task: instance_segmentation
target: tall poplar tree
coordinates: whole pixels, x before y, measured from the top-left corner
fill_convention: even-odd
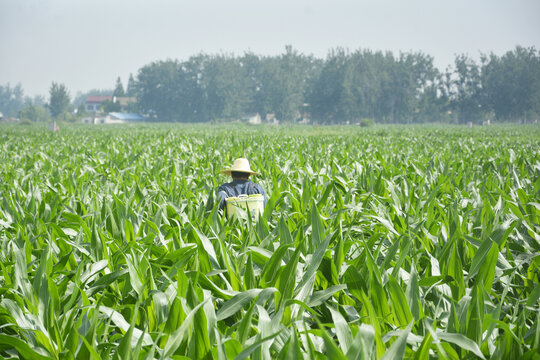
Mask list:
[[[125,96],[125,92],[120,78],[119,76],[116,81],[115,89],[112,96],[121,97]]]
[[[50,112],[53,119],[57,119],[68,110],[70,103],[70,96],[68,90],[64,84],[60,84],[53,82],[50,88],[49,93],[50,97],[48,107]]]

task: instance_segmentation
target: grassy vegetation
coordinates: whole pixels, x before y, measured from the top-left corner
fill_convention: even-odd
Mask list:
[[[98,127],[64,126],[59,133],[47,133],[43,127],[0,126],[0,357],[31,359],[220,359],[315,358],[350,359],[447,358],[540,359],[540,128],[532,126],[475,128],[453,127],[273,127],[148,125]],[[215,189],[228,179],[218,172],[239,156],[248,156],[270,198],[260,222],[222,219],[214,205]]]

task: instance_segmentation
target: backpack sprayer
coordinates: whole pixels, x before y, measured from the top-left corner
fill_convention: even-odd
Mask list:
[[[244,195],[246,194],[235,197],[230,197],[226,199],[226,210],[227,218],[230,218],[234,216],[247,218],[247,214],[251,215],[252,220],[257,220],[264,210],[264,196],[261,194]]]

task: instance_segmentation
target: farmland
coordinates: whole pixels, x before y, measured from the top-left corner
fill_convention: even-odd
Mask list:
[[[98,127],[63,126],[61,131],[53,134],[38,126],[5,125],[0,127],[0,357],[6,358],[43,359],[220,359],[315,358],[350,359],[443,358],[540,359],[540,128],[536,126],[449,127],[276,127],[151,125]],[[213,200],[218,186],[229,179],[218,172],[242,155],[248,157],[269,197],[264,214],[257,223],[242,219],[226,220],[219,214]]]

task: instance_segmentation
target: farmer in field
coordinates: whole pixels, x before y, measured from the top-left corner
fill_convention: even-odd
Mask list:
[[[243,158],[239,158],[234,161],[232,168],[222,170],[221,173],[231,176],[233,181],[222,185],[218,188],[217,199],[219,202],[219,207],[223,210],[226,205],[226,199],[230,197],[237,197],[241,195],[246,195],[261,194],[264,198],[264,205],[266,205],[267,200],[264,189],[259,185],[249,180],[250,175],[262,175],[259,173],[251,170],[250,165],[248,160]]]

